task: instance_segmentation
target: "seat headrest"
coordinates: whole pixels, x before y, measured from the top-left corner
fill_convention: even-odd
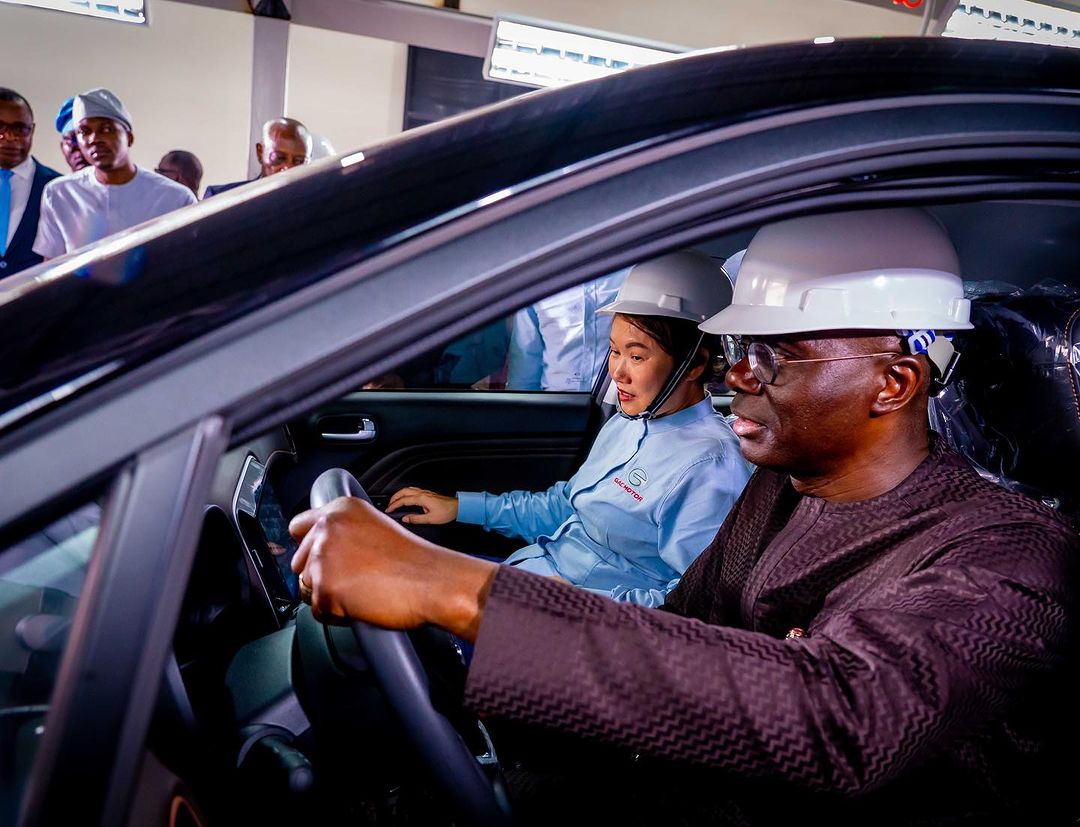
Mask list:
[[[1067,288],[1044,290],[1034,288],[1028,294],[975,298],[970,319],[976,327],[960,342],[962,355],[952,382],[931,404],[931,425],[986,476],[1008,488],[1039,498],[1073,518],[1080,516],[1080,330],[1080,295]]]

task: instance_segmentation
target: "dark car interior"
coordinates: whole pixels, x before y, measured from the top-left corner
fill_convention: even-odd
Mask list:
[[[542,489],[573,474],[605,417],[598,392],[548,393],[414,387],[355,391],[231,448],[218,465],[150,736],[144,774],[158,772],[157,791],[183,798],[195,823],[255,823],[265,818],[344,818],[348,824],[453,824],[458,817],[425,761],[417,757],[347,628],[322,626],[299,600],[297,581],[287,564],[296,547],[287,532],[288,520],[306,507],[315,478],[331,467],[350,471],[381,509],[395,490],[408,484],[440,491]],[[1071,472],[1080,437],[1080,381],[1076,366],[1080,343],[1080,209],[1066,201],[985,201],[934,205],[957,247],[977,329],[961,342],[964,352],[953,384],[935,403],[932,424],[986,474],[1076,516],[1078,505]],[[12,796],[25,774],[47,703],[59,640],[65,634],[79,585],[51,578],[47,589],[16,585],[1,571],[3,630],[0,725],[14,730],[0,759],[0,780]],[[499,772],[496,747],[460,702],[466,672],[460,651],[449,638],[422,630],[410,636],[428,673],[434,707],[456,725],[467,747],[495,783]],[[414,528],[429,540],[463,551],[502,559],[519,543],[467,525]],[[72,538],[92,539],[94,503],[88,518],[52,539],[52,564],[77,581],[88,547],[79,552]],[[745,247],[754,227],[696,245],[721,259]]]
[[[358,390],[230,451],[220,466],[174,644],[180,683],[173,686],[191,705],[184,738],[160,715],[151,745],[161,759],[201,795],[208,810],[237,806],[229,774],[250,791],[242,800],[245,813],[308,813],[316,799],[325,814],[342,813],[372,823],[453,821],[441,793],[410,749],[346,629],[320,626],[298,602],[296,581],[286,563],[294,548],[285,528],[290,517],[307,506],[312,483],[325,469],[339,467],[352,472],[381,508],[396,488],[412,484],[440,491],[541,489],[573,473],[602,421],[598,399],[587,393],[527,393],[407,388],[399,390]],[[989,476],[1076,514],[1068,464],[1049,460],[1075,448],[1078,433],[1075,319],[1080,311],[1080,211],[1065,202],[982,202],[940,205],[932,209],[948,228],[958,249],[978,328],[969,338],[955,381],[935,404],[935,426]],[[474,755],[491,755],[485,737],[455,701],[465,680],[462,663],[451,646],[416,633],[413,637],[431,676],[436,704],[455,720]],[[413,528],[434,542],[476,554],[503,557],[517,544],[470,525]],[[700,244],[713,255],[725,257],[745,247],[749,231]],[[489,757],[485,771],[497,772]]]

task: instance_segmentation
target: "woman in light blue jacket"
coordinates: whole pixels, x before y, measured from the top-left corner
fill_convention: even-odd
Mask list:
[[[584,464],[572,478],[541,492],[515,491],[500,495],[461,491],[453,498],[417,488],[403,488],[392,497],[387,510],[417,505],[423,512],[405,516],[404,522],[440,524],[456,520],[525,539],[530,544],[511,555],[505,563],[566,581],[617,600],[648,606],[660,606],[693,560],[708,546],[748,479],[751,470],[741,456],[737,437],[717,412],[704,388],[716,350],[696,326],[731,302],[731,285],[720,266],[703,253],[683,250],[634,266],[614,301],[597,312],[613,314],[608,371],[618,395],[619,412],[602,427]]]

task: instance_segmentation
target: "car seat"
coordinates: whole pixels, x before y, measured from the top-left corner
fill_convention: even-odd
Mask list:
[[[1037,498],[1075,520],[1080,516],[1080,487],[1076,483],[1076,462],[1080,449],[1080,291],[1061,285],[1052,285],[1006,295],[976,297],[972,303],[972,321],[976,329],[965,335],[960,348],[962,354],[952,383],[931,403],[931,424],[985,476],[1008,488]]]

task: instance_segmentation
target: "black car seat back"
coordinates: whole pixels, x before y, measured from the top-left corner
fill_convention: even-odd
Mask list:
[[[1075,520],[1080,516],[1080,488],[1077,484],[1080,450],[1080,292],[1063,286],[1036,287],[1024,294],[979,297],[972,301],[972,321],[976,328],[960,341],[962,355],[952,382],[931,404],[931,424],[984,475],[1006,487],[1040,499]]]

